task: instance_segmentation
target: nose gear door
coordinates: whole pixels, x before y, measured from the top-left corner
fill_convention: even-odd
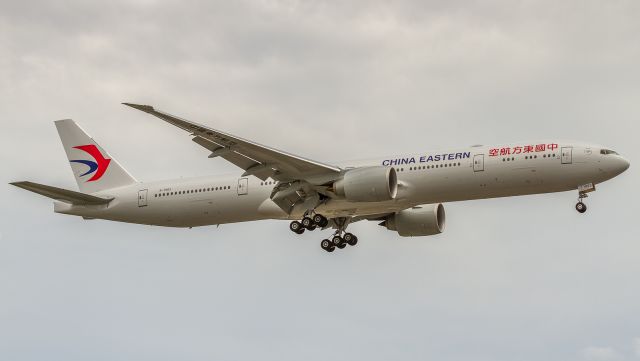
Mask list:
[[[571,164],[572,162],[572,147],[562,147],[561,150],[561,163],[564,164]]]

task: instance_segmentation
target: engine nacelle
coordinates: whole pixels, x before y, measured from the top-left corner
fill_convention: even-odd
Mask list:
[[[399,235],[404,237],[421,236],[428,236],[438,234],[443,232],[445,224],[445,211],[442,204],[431,204],[429,205],[424,205],[419,208],[413,208],[400,211],[389,216],[385,221],[379,224],[390,230],[397,231]]]
[[[336,194],[344,197],[349,201],[362,202],[368,202],[389,201],[396,197],[398,188],[397,177],[395,169],[391,167],[375,166],[371,167],[364,167],[352,169],[347,171],[342,178],[334,183],[334,189]]]

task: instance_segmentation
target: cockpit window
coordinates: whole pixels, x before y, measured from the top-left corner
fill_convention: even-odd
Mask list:
[[[612,150],[605,149],[601,149],[600,152],[600,154],[607,155],[612,154],[617,155],[618,153]]]

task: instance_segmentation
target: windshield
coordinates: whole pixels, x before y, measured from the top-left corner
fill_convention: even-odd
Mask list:
[[[601,149],[600,152],[600,154],[607,155],[612,154],[617,155],[618,153],[612,150],[605,149]]]

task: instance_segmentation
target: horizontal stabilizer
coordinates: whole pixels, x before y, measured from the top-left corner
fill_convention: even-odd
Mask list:
[[[25,181],[20,182],[14,182],[9,184],[44,196],[50,198],[75,205],[97,205],[106,204],[113,200],[113,198],[102,198],[78,192],[31,182]]]

